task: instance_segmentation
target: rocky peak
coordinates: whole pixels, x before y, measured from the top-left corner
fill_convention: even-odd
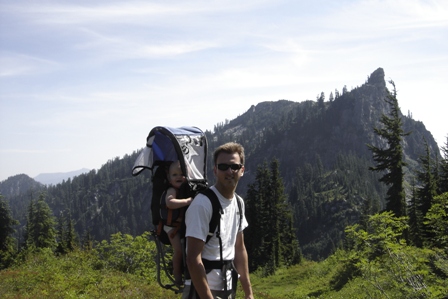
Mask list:
[[[383,89],[386,87],[384,78],[385,76],[384,70],[381,68],[379,68],[373,72],[369,77],[367,83],[368,84],[377,86],[378,88]]]

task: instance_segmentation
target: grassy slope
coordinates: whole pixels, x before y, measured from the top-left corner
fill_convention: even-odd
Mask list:
[[[92,256],[82,252],[76,252],[57,258],[51,253],[45,253],[29,256],[25,262],[19,266],[0,271],[0,298],[180,298],[171,292],[162,289],[155,283],[149,283],[138,276],[107,269],[101,269]]]
[[[177,295],[170,291],[164,289],[154,282],[134,275],[107,268],[97,259],[87,252],[75,252],[56,258],[50,250],[37,254],[29,255],[22,264],[0,271],[0,298],[161,298],[166,299],[175,298],[180,299],[181,295]],[[256,273],[250,274],[256,299],[330,298],[334,299],[351,298],[378,298],[372,285],[360,277],[341,285],[341,289],[336,291],[332,282],[341,272],[343,256],[337,253],[324,261],[320,262],[305,261],[298,265],[288,268],[280,268],[275,275],[263,278]],[[245,297],[239,285],[238,299]],[[441,295],[432,298],[446,298]],[[395,295],[390,298],[401,298]]]

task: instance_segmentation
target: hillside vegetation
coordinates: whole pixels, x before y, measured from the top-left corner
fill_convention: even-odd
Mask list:
[[[277,269],[274,274],[266,277],[261,270],[251,274],[255,298],[422,298],[446,298],[448,294],[448,249],[421,249],[406,245],[398,236],[405,227],[403,220],[385,213],[372,216],[369,220],[369,225],[372,229],[372,233],[360,230],[356,226],[348,228],[349,240],[354,245],[352,250],[339,250],[324,261],[316,262],[304,260],[301,264]],[[156,273],[154,261],[155,247],[146,234],[134,238],[130,235],[114,234],[109,242],[104,241],[92,250],[76,250],[64,255],[55,255],[50,249],[43,249],[23,252],[15,265],[0,272],[0,298],[180,298],[180,296],[157,285],[155,278]],[[444,193],[442,201],[448,203],[448,193]],[[242,298],[243,293],[239,289],[238,298]]]
[[[237,191],[245,200],[249,225],[245,233],[250,268],[256,298],[448,298],[448,141],[440,149],[422,123],[400,113],[394,83],[392,92],[387,89],[382,68],[370,75],[364,85],[349,91],[345,88],[330,94],[328,102],[322,92],[315,101],[295,102],[285,100],[258,104],[236,119],[217,125],[213,132],[206,132],[209,148],[208,170],[209,184],[213,184],[211,151],[217,146],[228,141],[237,141],[246,148],[245,173],[239,183]],[[53,186],[43,186],[22,173],[0,183],[0,298],[180,298],[156,284],[155,245],[147,232],[153,229],[150,208],[152,189],[151,174],[148,170],[135,177],[131,177],[131,169],[139,152],[110,160],[98,170],[93,170]]]

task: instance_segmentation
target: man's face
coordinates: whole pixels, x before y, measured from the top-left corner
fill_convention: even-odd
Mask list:
[[[214,174],[217,180],[217,184],[223,188],[227,188],[234,189],[236,186],[240,178],[244,172],[244,166],[241,166],[241,161],[238,153],[234,153],[230,154],[226,153],[220,153],[217,159],[216,164],[214,167]],[[240,169],[231,169],[233,168],[240,167]],[[223,168],[227,168],[226,170],[222,170]]]

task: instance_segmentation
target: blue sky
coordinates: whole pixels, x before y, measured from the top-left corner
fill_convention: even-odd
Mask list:
[[[323,91],[327,96],[337,88],[340,92],[345,84],[350,89],[362,85],[370,74],[380,66],[385,70],[386,80],[393,79],[397,87],[399,103],[404,114],[411,112],[414,119],[422,121],[441,146],[448,136],[446,89],[448,78],[448,1],[389,0],[295,1],[270,0],[224,1],[42,1],[0,1],[0,181],[21,173],[34,177],[40,173],[65,172],[83,168],[98,169],[109,160],[143,148],[150,129],[157,125],[172,126],[194,125],[204,130],[213,130],[214,125],[242,114],[257,103],[282,99],[296,101],[313,100]]]

